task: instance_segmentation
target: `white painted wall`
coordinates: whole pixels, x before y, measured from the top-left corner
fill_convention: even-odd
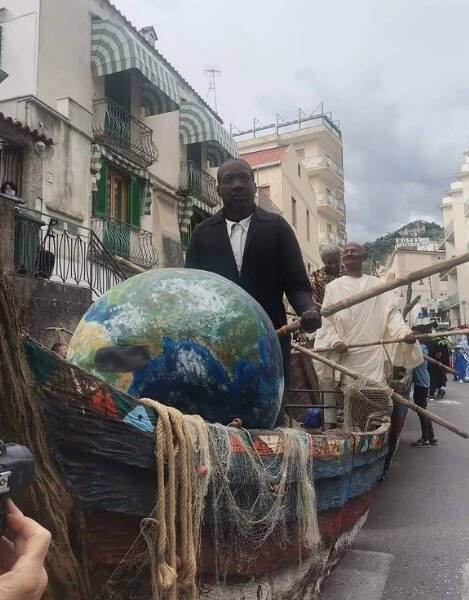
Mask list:
[[[8,78],[0,85],[0,101],[4,99],[36,93],[38,40],[39,6],[40,0],[4,0],[1,5],[8,10],[8,18],[1,23],[3,30],[3,53],[1,68],[9,74]]]

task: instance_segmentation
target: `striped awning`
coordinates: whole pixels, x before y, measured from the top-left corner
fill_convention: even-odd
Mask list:
[[[178,109],[180,102],[176,79],[158,58],[156,54],[151,52],[135,35],[122,26],[108,20],[96,19],[92,22],[91,63],[93,75],[98,77],[134,68],[139,70],[146,79],[144,88],[146,96],[148,96],[148,89],[152,90],[155,97],[155,101],[159,108],[163,107],[166,111]]]
[[[182,102],[180,109],[180,134],[184,144],[204,142],[208,142],[208,153],[209,159],[220,162],[226,158],[239,156],[236,144],[233,138],[218,120],[204,107],[198,104],[191,102]]]
[[[217,213],[221,209],[221,204],[214,207],[209,206],[199,199],[192,196],[189,196],[184,198],[180,198],[178,202],[178,219],[180,230],[184,232],[189,231],[189,228],[194,211],[194,207],[197,207],[207,215],[208,217]]]

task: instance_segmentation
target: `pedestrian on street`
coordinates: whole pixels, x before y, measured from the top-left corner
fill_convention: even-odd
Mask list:
[[[427,361],[424,360],[422,363],[413,369],[413,383],[414,387],[413,398],[416,405],[426,410],[428,401],[430,384],[430,376],[427,365]],[[421,429],[421,438],[411,444],[413,447],[426,448],[433,446],[437,446],[438,442],[434,435],[433,428],[431,420],[424,416],[419,414]],[[421,348],[424,355],[428,355],[428,349],[426,345],[421,342]]]
[[[229,279],[241,287],[257,300],[267,313],[276,329],[287,323],[283,300],[284,293],[295,311],[301,318],[301,327],[309,333],[320,327],[321,320],[315,303],[297,239],[290,225],[279,215],[265,211],[255,204],[256,185],[253,172],[249,164],[241,159],[230,159],[220,166],[217,174],[218,186],[217,190],[223,202],[223,208],[213,216],[203,221],[194,229],[186,257],[186,268],[200,269],[216,273]],[[290,361],[290,337],[280,339],[283,357],[285,388],[288,384]]]
[[[456,347],[455,351],[454,362],[454,368],[458,374],[458,380],[461,384],[466,380],[467,365],[467,361],[462,347]]]

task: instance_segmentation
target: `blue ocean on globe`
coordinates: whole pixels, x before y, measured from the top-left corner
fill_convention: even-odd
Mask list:
[[[269,317],[258,303],[236,284],[216,274],[190,269],[156,269],[128,279],[99,298],[84,315],[70,343],[67,357],[71,362],[135,397],[146,397],[174,407],[187,414],[200,414],[206,421],[227,424],[239,417],[245,428],[269,428],[274,426],[281,404],[283,393],[283,371],[280,344]],[[117,353],[119,357],[118,366],[101,366],[100,357]],[[135,347],[139,358],[127,360]]]

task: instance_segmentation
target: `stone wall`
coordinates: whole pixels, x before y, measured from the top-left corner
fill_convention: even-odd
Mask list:
[[[57,341],[68,343],[71,336],[65,333],[48,330],[47,327],[62,327],[73,332],[81,318],[91,304],[91,292],[89,288],[57,283],[38,278],[12,275],[10,279],[12,283],[16,301],[16,308],[23,328],[29,335],[49,348]]]
[[[4,269],[10,278],[16,300],[16,306],[22,326],[27,333],[48,347],[59,340],[57,332],[47,330],[47,327],[62,327],[73,332],[82,316],[92,302],[92,296],[90,288],[58,283],[37,277],[16,275],[14,259],[15,231],[15,202],[0,195],[0,268]],[[68,342],[70,336],[61,332],[59,341]]]

